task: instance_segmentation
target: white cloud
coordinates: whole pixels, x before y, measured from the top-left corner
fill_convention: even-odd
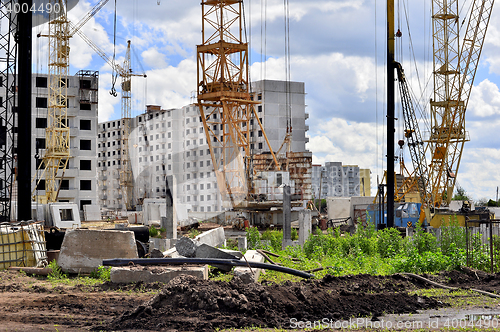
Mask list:
[[[162,68],[167,66],[167,63],[166,63],[164,54],[160,53],[156,47],[154,47],[146,50],[141,53],[141,55],[144,60],[145,64],[151,67],[152,68]]]
[[[471,95],[469,105],[470,105],[469,110],[473,115],[481,118],[488,117],[495,115],[500,115],[500,92],[498,86],[489,80],[487,79],[480,83],[471,90]]]

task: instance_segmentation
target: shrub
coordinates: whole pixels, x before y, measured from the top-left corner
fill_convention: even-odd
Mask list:
[[[466,235],[465,228],[460,226],[458,222],[457,217],[455,215],[453,222],[450,215],[450,218],[447,223],[443,218],[441,229],[441,233],[440,246],[442,253],[446,255],[451,255],[459,248],[466,248]]]
[[[281,250],[282,246],[283,237],[283,233],[282,231],[272,230],[267,229],[261,236],[261,240],[268,241],[269,241],[271,249],[277,251]]]
[[[151,237],[155,237],[159,235],[159,232],[157,228],[156,228],[152,225],[149,229],[149,236]]]
[[[53,270],[49,273],[47,278],[50,280],[53,280],[64,279],[68,278],[67,274],[63,273],[63,272],[60,266],[58,265],[56,260],[53,260],[53,261],[49,263],[48,268],[52,269]]]
[[[249,249],[253,249],[260,248],[261,246],[261,241],[260,243],[261,236],[257,228],[255,227],[245,228],[247,240],[247,245]]]
[[[99,266],[97,269],[97,270],[92,271],[90,275],[91,278],[99,279],[105,281],[110,281],[110,277],[111,267]]]
[[[401,251],[402,245],[402,238],[400,233],[398,229],[394,228],[387,228],[378,232],[378,237],[377,244],[378,252],[382,258],[386,258],[393,257]]]

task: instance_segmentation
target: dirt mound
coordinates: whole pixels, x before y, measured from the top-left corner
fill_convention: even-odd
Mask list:
[[[412,313],[420,309],[436,308],[441,305],[433,299],[407,295],[406,290],[416,288],[407,278],[400,276],[381,277],[365,275],[339,277],[327,276],[320,280],[306,280],[295,283],[288,282],[281,285],[275,284],[244,284],[237,280],[230,282],[215,282],[199,280],[189,276],[181,276],[171,281],[155,296],[132,311],[126,312],[109,324],[106,328],[114,330],[133,329],[158,330],[166,327],[185,331],[211,331],[217,328],[245,327],[252,326],[288,328],[292,318],[304,321],[315,321],[327,318],[334,321],[359,316],[370,316],[377,317],[385,313]]]
[[[460,270],[444,271],[435,276],[429,276],[430,279],[448,286],[462,288],[475,288],[494,293],[500,294],[500,273],[492,274],[479,270],[472,269],[467,267],[462,267]]]

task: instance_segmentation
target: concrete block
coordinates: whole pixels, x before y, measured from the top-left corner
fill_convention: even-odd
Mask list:
[[[150,249],[156,248],[162,251],[165,251],[171,248],[176,244],[174,243],[173,243],[172,239],[154,238],[150,238]]]
[[[142,218],[143,214],[142,212],[134,212],[128,216],[128,223],[131,224],[144,224],[143,217]]]
[[[156,282],[167,283],[174,278],[180,275],[190,275],[203,280],[208,280],[208,265],[203,266],[187,267],[184,266],[180,267],[167,267],[161,266],[147,267],[149,266],[142,267],[138,266],[134,267],[112,267],[110,275],[112,283],[135,283],[137,282],[152,283]]]
[[[248,248],[247,239],[246,237],[238,237],[238,249],[243,251],[247,249]]]
[[[158,249],[154,248],[153,248],[150,253],[150,258],[164,258],[163,252]]]
[[[235,277],[240,278],[243,282],[248,283],[257,282],[260,275],[261,270],[256,268],[243,267],[235,267],[234,272]],[[265,258],[255,250],[248,250],[245,254],[240,260],[244,261],[253,262],[264,262]]]
[[[303,210],[299,211],[299,244],[302,246],[310,236],[312,228],[312,223],[311,210]]]
[[[84,220],[87,221],[101,221],[101,216],[100,207],[97,205],[85,205],[83,206],[84,214]]]
[[[138,258],[137,250],[134,233],[130,231],[96,230],[83,229],[77,229],[73,230],[67,230],[60,251],[58,262],[63,271],[71,273],[90,273],[102,264],[103,259],[128,258]]]
[[[166,258],[181,258],[185,256],[181,256],[177,251],[175,247],[172,248],[168,250],[163,252],[163,256]]]
[[[222,251],[228,253],[234,256],[238,259],[242,258],[243,256],[243,254],[239,251],[235,250],[223,249],[217,249]]]
[[[237,257],[231,254],[225,252],[214,247],[210,246],[206,244],[201,244],[201,245],[197,247],[195,257],[198,258],[209,258],[232,259],[237,259]],[[223,271],[228,272],[232,270],[232,266],[214,264],[213,266]]]
[[[221,246],[224,244],[225,239],[225,235],[224,230],[222,227],[217,227],[219,228],[216,228],[200,234],[194,238],[195,241],[199,244],[200,244],[204,243],[214,247]]]
[[[195,257],[196,253],[196,250],[199,245],[197,241],[194,240],[187,237],[181,237],[177,242],[175,246],[176,249],[179,254],[185,257]]]

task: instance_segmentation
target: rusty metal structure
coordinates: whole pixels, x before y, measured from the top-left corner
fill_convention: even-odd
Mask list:
[[[255,111],[254,105],[260,102],[254,101],[250,92],[248,69],[248,44],[244,39],[243,0],[207,0],[202,2],[202,44],[197,46],[197,61],[198,65],[197,80],[198,84],[197,93],[198,105],[217,180],[218,186],[223,200],[230,203],[231,207],[237,207],[250,198],[253,176],[249,129],[252,116],[261,128],[275,165],[280,170],[280,165],[270,145],[261,122]]]

